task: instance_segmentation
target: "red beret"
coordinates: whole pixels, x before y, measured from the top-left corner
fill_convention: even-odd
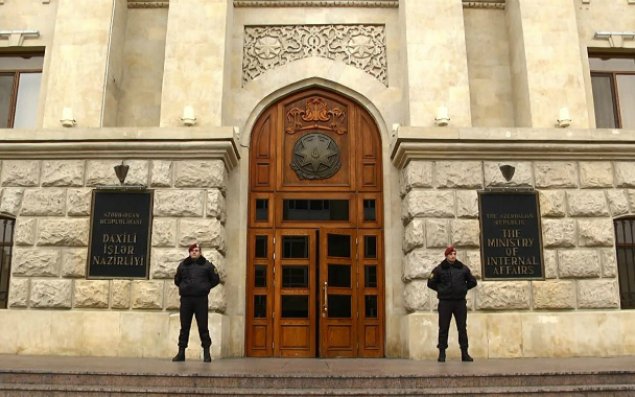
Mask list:
[[[194,243],[194,244],[189,245],[188,250],[188,252],[192,252],[194,248],[199,248],[200,251],[200,245],[198,243]]]
[[[444,254],[446,256],[447,256],[452,252],[456,252],[456,249],[451,245],[450,245],[445,249]]]

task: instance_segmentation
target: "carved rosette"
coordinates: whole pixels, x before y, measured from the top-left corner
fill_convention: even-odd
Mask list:
[[[326,179],[334,175],[341,167],[340,151],[335,141],[327,135],[320,133],[310,133],[298,139],[293,148],[293,158],[290,166],[296,173],[300,179],[307,179],[311,180],[320,179]]]
[[[286,112],[285,119],[285,133],[292,135],[301,131],[305,131],[309,129],[319,129],[332,131],[339,135],[343,135],[347,133],[347,121],[346,112],[339,107],[333,104],[329,104],[326,100],[320,97],[311,97],[306,99],[304,108],[293,106]]]
[[[374,77],[387,86],[387,67],[385,37],[385,29],[383,25],[286,25],[282,26],[246,26],[244,32],[243,55],[243,85],[268,71],[297,60],[310,57],[320,57],[343,62],[348,65],[358,68]]]

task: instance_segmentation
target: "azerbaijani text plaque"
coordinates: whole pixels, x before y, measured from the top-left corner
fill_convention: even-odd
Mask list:
[[[152,192],[145,190],[137,191],[117,190],[111,191],[94,189],[92,199],[90,243],[88,257],[88,278],[108,278],[147,279],[149,271],[149,264],[150,242],[152,219]]]
[[[480,191],[479,196],[479,201],[481,232],[481,248],[482,272],[484,280],[537,279],[544,279],[544,265],[543,261],[538,194],[534,191],[523,192],[487,191]]]

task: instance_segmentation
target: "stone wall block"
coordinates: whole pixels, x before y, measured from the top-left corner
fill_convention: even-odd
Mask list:
[[[542,224],[543,241],[544,247],[571,247],[575,246],[576,238],[576,224],[574,219],[565,219],[551,220],[543,219]]]
[[[218,250],[214,249],[208,249],[204,251],[204,256],[213,264],[216,269],[221,281],[221,283],[225,283],[227,278],[227,271],[225,257]]]
[[[480,310],[511,310],[528,309],[530,305],[530,286],[528,281],[497,281],[491,282],[483,281],[477,286],[476,295],[476,307]]]
[[[574,250],[560,250],[558,259],[559,267],[559,274],[560,278],[595,278],[600,277],[601,271],[601,263],[598,251],[586,249],[578,249]]]
[[[609,206],[610,212],[613,217],[628,214],[629,212],[629,207],[628,196],[625,190],[607,190],[607,198]]]
[[[532,162],[506,162],[484,162],[484,167],[485,187],[517,186],[529,187],[533,186],[532,167]],[[515,167],[514,175],[510,181],[506,181],[500,170],[500,165],[507,164]]]
[[[478,220],[466,220],[456,219],[450,221],[452,233],[452,237],[451,240],[453,245],[460,247],[480,247],[480,228]]]
[[[618,187],[635,187],[635,162],[614,162],[615,172],[615,182]]]
[[[542,190],[539,192],[540,210],[542,217],[564,217],[566,213],[566,207],[565,192],[561,190]]]
[[[535,309],[574,309],[576,304],[576,288],[575,281],[568,281],[550,280],[548,281],[533,281],[533,300]]]
[[[578,186],[578,174],[576,162],[553,161],[555,162],[536,162],[534,165],[534,171],[536,183],[536,187],[541,188],[573,188]]]
[[[4,160],[0,175],[0,185],[2,186],[29,187],[38,186],[39,184],[41,162],[32,160]]]
[[[116,176],[114,169],[114,167],[121,164],[121,161],[115,160],[88,160],[86,166],[86,186],[116,186],[120,185],[119,181]]]
[[[13,238],[15,246],[31,246],[35,244],[36,237],[35,233],[37,221],[33,218],[18,217],[16,221],[15,225],[14,238]]]
[[[224,224],[226,220],[226,205],[225,198],[222,193],[219,189],[213,189],[207,191],[207,217],[214,217],[220,220]]]
[[[617,282],[614,278],[609,280],[578,280],[578,308],[583,309],[618,308],[619,308],[619,295]]]
[[[413,190],[406,195],[402,202],[402,220],[409,220],[415,217],[454,217],[454,196],[452,191],[420,190]]]
[[[602,248],[598,250],[602,265],[602,277],[607,278],[613,278],[617,276],[617,269],[616,254],[615,249],[611,248]]]
[[[604,191],[592,190],[587,190],[585,191],[579,190],[569,191],[566,193],[569,211],[569,216],[585,216],[589,217],[594,216],[605,216],[609,215],[608,207]]]
[[[202,217],[204,210],[204,192],[201,190],[157,190],[154,196],[154,216],[176,217],[193,216]]]
[[[157,218],[153,218],[152,233],[152,247],[174,247],[176,242],[176,235],[177,223],[176,219]]]
[[[220,253],[225,253],[225,229],[219,220],[214,218],[208,219],[184,219],[180,220],[179,231],[179,245],[185,247],[195,242],[197,242],[202,245],[203,249],[216,248]]]
[[[450,239],[449,240],[450,230],[449,221],[445,219],[426,219],[425,222],[426,244],[426,248],[441,248],[445,249],[449,243]]]
[[[582,219],[578,220],[578,226],[580,242],[580,245],[585,246],[613,246],[614,235],[614,228],[612,218],[604,218],[602,219]]]
[[[82,248],[70,249],[68,248],[63,250],[62,255],[61,276],[67,278],[82,278],[86,277],[87,267],[87,258],[88,252],[87,248]]]
[[[553,279],[558,278],[558,269],[557,254],[557,250],[550,249],[552,250],[545,249],[543,250],[544,270],[546,279]]]
[[[13,253],[12,268],[12,272],[15,276],[38,277],[58,277],[60,274],[60,251],[48,249],[18,248]]]
[[[174,248],[170,249],[152,249],[151,267],[150,272],[152,279],[172,279],[175,275],[177,266],[187,255],[187,250]]]
[[[432,187],[432,183],[433,163],[424,161],[411,161],[400,173],[400,191],[402,196],[414,188],[428,188]]]
[[[125,185],[137,185],[148,186],[149,182],[149,161],[145,160],[127,160],[123,163],[129,166],[129,170],[127,176],[125,180]]]
[[[131,289],[132,281],[128,280],[111,280],[111,308],[116,309],[129,309],[131,305]]]
[[[44,160],[42,166],[42,186],[57,186],[70,187],[83,186],[84,178],[84,160]]]
[[[23,308],[28,306],[29,296],[29,284],[30,280],[27,278],[21,278],[11,277],[10,282],[9,288],[8,307],[15,308]]]
[[[435,293],[427,288],[427,281],[423,280],[413,280],[405,285],[403,295],[404,306],[407,312],[428,311],[430,310],[429,295]]]
[[[108,306],[109,290],[110,280],[76,280],[74,283],[74,307],[81,308],[107,308]]]
[[[78,188],[76,189],[68,189],[67,194],[67,212],[68,216],[89,216],[91,211],[92,195],[92,188]]]
[[[132,281],[132,289],[131,293],[132,307],[134,309],[163,309],[163,295],[164,281],[136,281]]]
[[[34,189],[36,190],[27,189],[25,192],[22,204],[21,215],[34,216],[61,216],[65,215],[66,207],[66,190],[58,188],[47,188],[45,189]]]
[[[634,189],[630,189],[626,191],[629,199],[630,205],[630,211],[633,213],[635,213],[635,191]]]
[[[482,278],[482,274],[481,269],[482,268],[481,261],[481,255],[479,250],[467,250],[460,253],[456,253],[460,261],[465,261],[464,264],[468,266],[472,273],[475,278],[480,279]]]
[[[425,220],[420,218],[415,218],[404,228],[404,237],[402,243],[402,249],[404,253],[409,253],[412,249],[423,246],[425,242]]]
[[[24,188],[3,188],[1,193],[0,202],[0,212],[5,213],[16,216],[19,213],[24,193]]]
[[[39,308],[71,308],[72,284],[72,280],[58,279],[50,279],[44,280],[32,279],[29,302],[30,300],[30,307]]]
[[[583,161],[579,163],[580,171],[580,186],[583,188],[592,188],[613,187],[613,170],[610,162],[606,161],[595,161],[589,162]]]
[[[38,245],[49,246],[67,246],[71,247],[84,246],[88,246],[89,232],[89,219],[64,219],[46,218],[39,221],[38,240]]]
[[[165,310],[179,310],[180,306],[180,299],[179,290],[177,286],[172,283],[165,283]]]
[[[403,280],[424,279],[429,279],[431,272],[443,259],[443,252],[440,253],[436,250],[415,249],[408,254],[403,258]]]
[[[155,187],[168,187],[172,186],[172,171],[173,167],[171,161],[161,160],[152,160],[150,166],[150,186]]]
[[[227,176],[224,164],[221,160],[192,160],[190,161],[179,161],[175,162],[175,187],[186,187],[203,188],[215,187],[225,191]]]
[[[455,192],[456,194],[457,208],[456,213],[457,217],[462,218],[478,218],[479,214],[478,198],[478,194],[475,190],[465,191],[460,190]]]
[[[433,176],[435,181],[435,186],[442,188],[479,188],[483,186],[483,175],[481,162],[477,161],[437,161],[435,165]]]
[[[209,295],[208,307],[211,311],[219,313],[225,313],[227,306],[226,289],[223,284],[219,284],[214,288],[211,291]]]

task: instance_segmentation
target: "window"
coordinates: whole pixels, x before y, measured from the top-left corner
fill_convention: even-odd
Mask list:
[[[7,308],[9,279],[10,273],[11,255],[14,224],[14,220],[9,218],[0,217],[0,308]]]
[[[616,241],[618,272],[621,306],[624,309],[635,309],[635,218],[619,219],[614,221]]]
[[[635,128],[635,57],[600,55],[589,55],[596,122],[597,128]]]
[[[42,75],[43,54],[24,53],[26,54],[0,54],[0,128],[35,128],[39,95]]]

